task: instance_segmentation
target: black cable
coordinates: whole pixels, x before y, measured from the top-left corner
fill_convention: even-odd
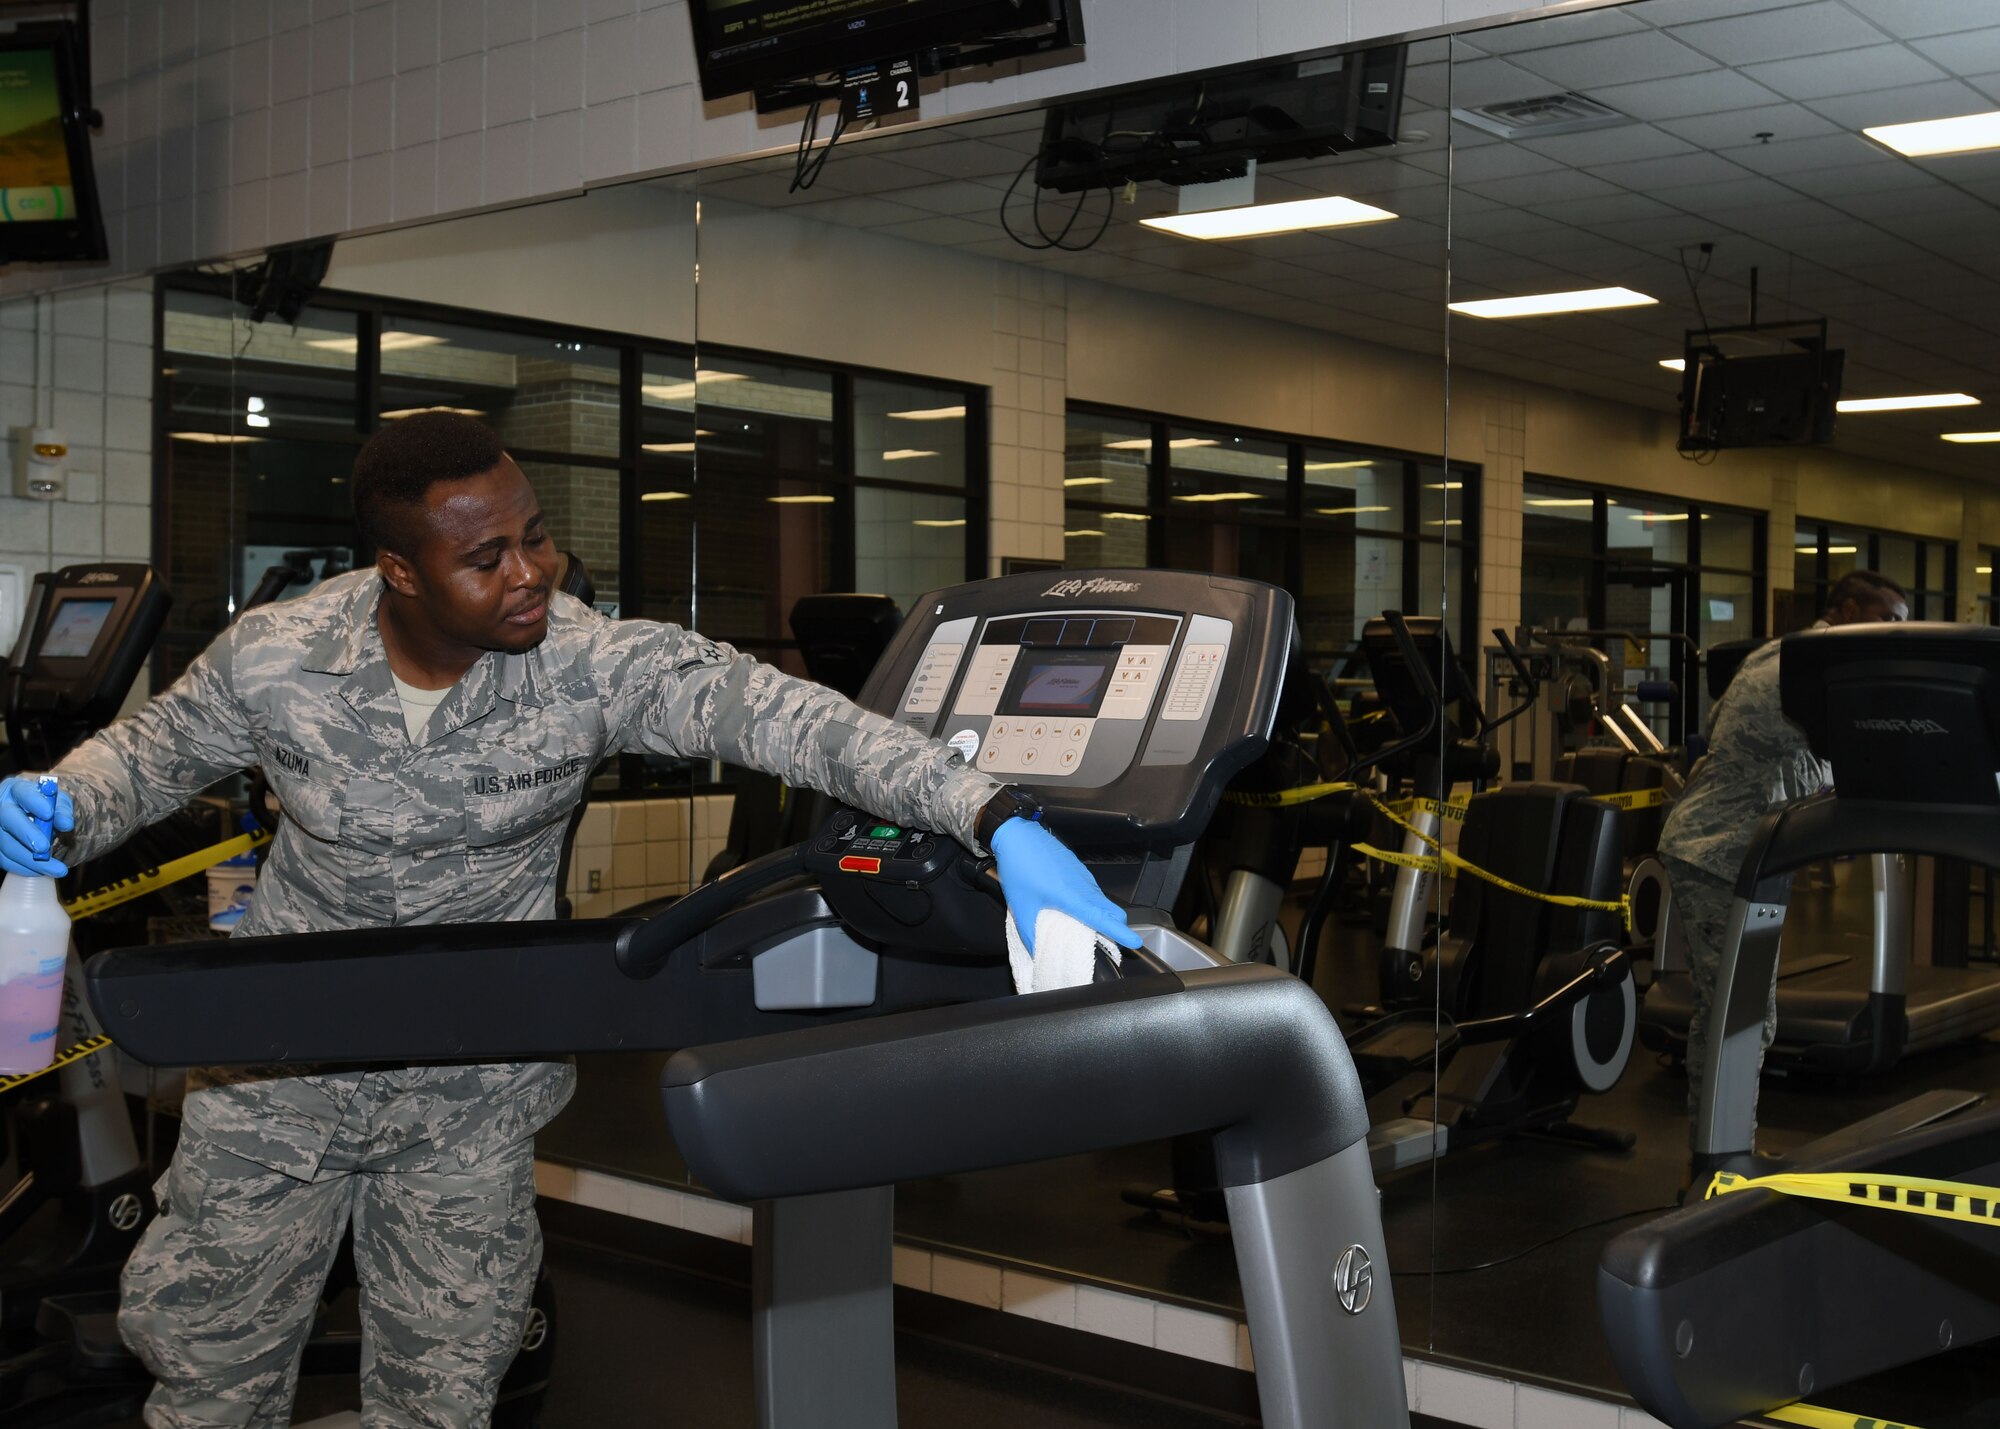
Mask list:
[[[806,112],[806,123],[798,134],[798,155],[792,169],[792,186],[783,192],[794,195],[801,188],[812,188],[820,176],[820,170],[826,167],[826,157],[834,151],[834,146],[848,130],[848,111],[844,105],[834,117],[834,131],[826,137],[826,147],[812,155],[812,137],[820,128],[820,100],[815,100]]]
[[[1572,1235],[1640,1216],[1665,1214],[1682,1208],[1678,1204],[1669,1203],[1658,1206],[1644,1207],[1576,1225],[1518,1251],[1488,1261],[1467,1265],[1415,1270],[1393,1270],[1392,1275],[1420,1277],[1452,1275],[1483,1271],[1512,1263],[1547,1248]]]
[[[1040,163],[1042,155],[1038,153],[1029,158],[1017,172],[1003,197],[999,212],[999,221],[1006,235],[1020,246],[1036,251],[1055,249],[1068,252],[1083,252],[1094,246],[1106,232],[1117,201],[1113,185],[1106,184],[1107,203],[1100,225],[1088,241],[1078,244],[1065,243],[1087,203],[1090,189],[1080,190],[1068,218],[1057,233],[1051,236],[1043,223],[1041,214],[1042,194],[1038,185],[1031,209],[1037,235],[1044,241],[1035,242],[1017,233],[1009,220],[1008,211],[1023,178]]]
[[[1709,333],[1710,328],[1698,290],[1698,279],[1706,277],[1713,260],[1713,249],[1704,254],[1704,261],[1699,274],[1690,273],[1685,254],[1685,245],[1677,250],[1677,256],[1684,278],[1688,285],[1705,336]]]

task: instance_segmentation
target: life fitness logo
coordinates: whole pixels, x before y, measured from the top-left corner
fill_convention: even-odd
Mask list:
[[[113,583],[119,580],[117,573],[105,571],[94,571],[86,574],[79,578],[79,584],[83,585]]]
[[[1921,718],[1910,719],[1896,718],[1870,718],[1853,720],[1853,727],[1859,731],[1921,735],[1948,734],[1948,728],[1933,720]]]
[[[1140,591],[1140,583],[1114,580],[1103,578],[1093,578],[1088,580],[1069,580],[1057,582],[1042,593],[1043,597],[1074,597],[1088,595],[1115,594],[1130,594]]]

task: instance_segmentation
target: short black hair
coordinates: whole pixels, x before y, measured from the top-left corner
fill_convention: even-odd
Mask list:
[[[419,535],[409,517],[422,506],[430,488],[439,482],[460,480],[488,471],[508,458],[499,437],[482,422],[449,410],[427,410],[386,424],[363,445],[356,459],[353,478],[354,515],[363,541],[376,550],[387,549],[405,555],[413,554]]]
[[[1860,603],[1883,594],[1892,595],[1907,606],[1909,597],[1904,587],[1892,578],[1873,570],[1857,569],[1844,574],[1829,590],[1825,608],[1827,612],[1835,611],[1850,598]]]

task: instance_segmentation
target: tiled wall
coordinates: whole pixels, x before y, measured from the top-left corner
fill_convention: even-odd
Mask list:
[[[993,1310],[1253,1373],[1254,1361],[1247,1326],[1236,1318],[1107,1288],[1034,1274],[1012,1267],[900,1244],[893,1248],[894,1284]],[[1637,1408],[1518,1383],[1433,1362],[1405,1358],[1403,1371],[1410,1410],[1474,1429],[1665,1429]],[[638,1182],[565,1165],[536,1162],[538,1195],[746,1245],[753,1241],[750,1209],[696,1192]]]
[[[1003,262],[994,266],[994,347],[991,408],[992,499],[990,572],[999,575],[1005,556],[1061,561],[1063,554],[1063,487],[1067,385],[1067,279],[1061,274]]]
[[[792,143],[799,115],[756,116],[747,96],[704,105],[694,82],[690,29],[683,0],[101,0],[91,8],[94,99],[106,118],[95,149],[115,275],[521,201]],[[925,86],[925,113],[967,115],[1086,90],[1542,6],[1520,0],[1091,0],[1084,56],[982,69]],[[62,284],[65,274],[50,269],[0,274],[0,293]]]
[[[81,288],[49,297],[27,297],[0,304],[0,566],[20,568],[24,585],[37,573],[85,560],[151,559],[151,432],[153,301],[150,280]],[[13,496],[20,428],[53,424],[70,444],[64,500],[32,501]]]
[[[714,794],[689,797],[609,801],[588,806],[579,825],[572,850],[568,890],[576,918],[607,917],[644,899],[685,893],[725,844],[733,800],[730,794]]]
[[[1482,463],[1478,630],[1483,634],[1496,627],[1512,630],[1520,622],[1524,475],[1527,405],[1522,399],[1491,399],[1484,405],[1484,452],[1467,454]]]

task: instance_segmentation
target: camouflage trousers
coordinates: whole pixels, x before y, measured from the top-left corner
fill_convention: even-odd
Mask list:
[[[361,1293],[363,1422],[364,1427],[484,1425],[518,1345],[541,1257],[530,1137],[482,1159],[469,1172],[441,1153],[419,1121],[429,1099],[414,1089],[421,1071],[397,1071],[365,1076],[316,1175],[303,1181],[222,1150],[195,1128],[186,1133],[158,1186],[159,1213],[124,1268],[119,1332],[157,1380],[143,1417],[155,1429],[289,1425],[300,1360],[342,1234],[351,1223]]]
[[[1674,910],[1684,932],[1692,994],[1686,1051],[1690,1124],[1697,1111],[1697,1094],[1711,1049],[1711,1024],[1717,1014],[1714,1004],[1722,952],[1734,903],[1732,884],[1705,870],[1670,856],[1663,858],[1672,890]],[[1771,1048],[1777,1024],[1776,982],[1774,977],[1767,1001],[1760,1056]]]

